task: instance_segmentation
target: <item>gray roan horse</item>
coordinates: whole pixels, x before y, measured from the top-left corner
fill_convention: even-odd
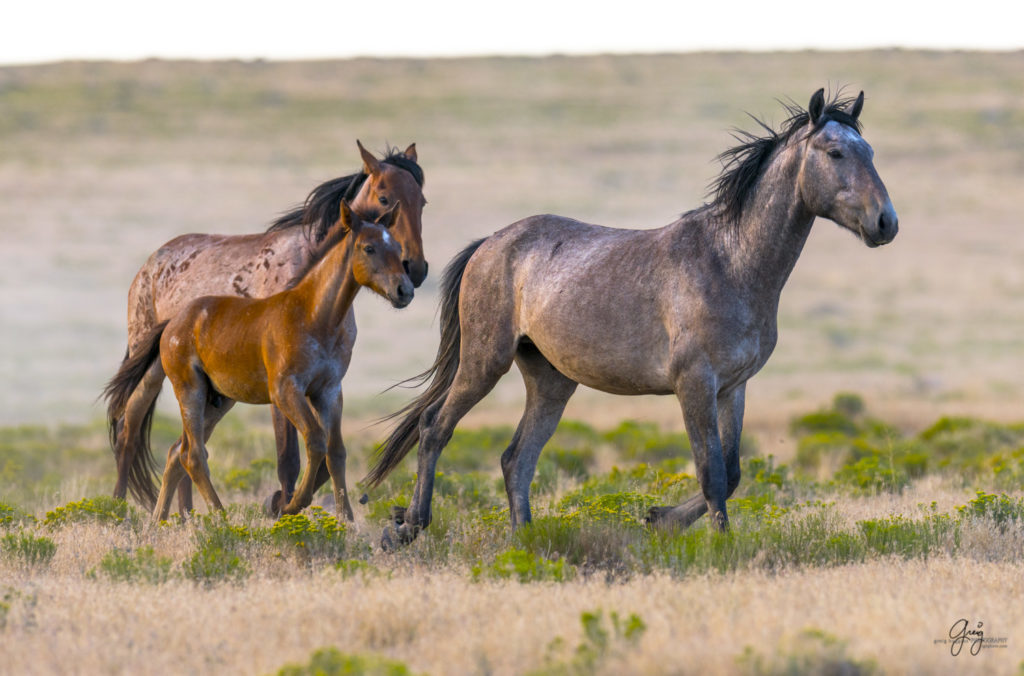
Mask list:
[[[172,239],[153,253],[134,278],[128,297],[128,346],[124,361],[131,359],[142,341],[156,325],[173,317],[192,300],[209,294],[264,298],[284,289],[300,271],[307,269],[312,258],[323,255],[323,244],[337,223],[340,205],[344,199],[361,221],[374,222],[385,216],[390,220],[390,234],[402,248],[403,266],[413,284],[418,287],[428,273],[422,245],[423,176],[414,143],[403,152],[393,150],[381,161],[357,143],[364,164],[361,172],[328,181],[312,190],[304,204],[280,217],[265,233],[237,236],[190,234]],[[148,442],[153,402],[160,392],[164,373],[154,368],[126,402],[107,395],[109,431],[119,473],[113,496],[124,499],[128,489],[142,503],[151,509],[156,501],[155,473]],[[280,489],[271,499],[271,511],[277,511],[292,498],[299,472],[299,451],[296,429],[275,406],[273,417],[277,442]],[[357,334],[354,313],[349,311],[344,326],[344,339],[341,344],[343,366],[347,370]],[[192,508],[191,481],[186,476],[179,487],[179,506],[183,514]],[[325,464],[320,467],[316,482],[317,488],[329,478]]]
[[[890,242],[897,233],[897,215],[872,162],[873,151],[859,133],[863,97],[827,101],[821,89],[812,96],[807,110],[788,104],[789,117],[780,130],[761,137],[743,133],[740,145],[722,154],[724,169],[713,185],[714,201],[657,230],[610,229],[551,215],[529,217],[469,246],[450,262],[442,283],[440,346],[434,366],[420,377],[430,385],[419,397],[393,416],[401,419],[383,446],[365,482],[376,486],[419,441],[417,479],[410,506],[393,508],[395,533],[386,527],[382,545],[410,542],[431,520],[431,501],[436,464],[458,421],[493,388],[515,361],[526,383],[526,409],[501,462],[513,528],[530,521],[529,490],[538,458],[578,384],[615,394],[674,394],[679,398],[702,492],[678,506],[652,508],[648,518],[655,526],[686,527],[706,512],[717,530],[728,528],[726,501],[740,482],[739,448],[746,383],[766,362],[776,344],[779,295],[802,250],[816,216],[827,218],[856,234],[870,248]]]

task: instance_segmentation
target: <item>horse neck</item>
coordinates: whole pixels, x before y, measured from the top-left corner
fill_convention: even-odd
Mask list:
[[[717,230],[733,275],[747,287],[768,295],[777,304],[779,296],[800,255],[809,235],[814,215],[806,206],[800,192],[798,180],[803,158],[803,143],[793,142],[775,153],[769,161],[753,193],[749,198],[738,221],[729,222]]]
[[[351,234],[342,241],[335,244],[310,270],[292,290],[307,309],[307,317],[312,325],[328,332],[336,333],[348,312],[360,286],[355,280],[352,267],[350,242],[346,241]]]

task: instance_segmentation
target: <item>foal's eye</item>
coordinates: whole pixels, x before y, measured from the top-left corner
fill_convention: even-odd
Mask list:
[[[366,245],[364,248],[364,252],[368,255],[374,255],[376,251],[375,252],[375,248],[371,245]]]
[[[379,203],[383,206],[387,206],[389,203],[389,201],[387,197],[382,195],[378,199]]]
[[[828,156],[834,159],[840,159],[844,156],[841,150],[835,149],[830,149],[828,152]]]

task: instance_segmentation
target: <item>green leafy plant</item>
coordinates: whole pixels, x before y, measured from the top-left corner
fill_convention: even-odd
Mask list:
[[[71,502],[46,513],[43,523],[48,527],[55,528],[77,523],[93,523],[117,525],[129,520],[137,521],[137,513],[134,508],[125,501],[108,496],[97,496],[92,498],[84,498],[78,501]]]
[[[111,550],[101,559],[98,570],[112,580],[122,582],[142,581],[152,584],[159,584],[165,582],[171,578],[173,561],[170,557],[157,556],[152,546],[144,546],[132,551],[126,551],[118,549]]]
[[[500,579],[516,579],[520,582],[554,581],[559,582],[569,579],[574,576],[572,566],[567,566],[564,559],[552,561],[529,551],[518,549],[511,549],[497,555],[492,563],[488,567],[478,563],[472,569],[472,576],[475,581],[485,577]]]
[[[20,532],[4,535],[0,541],[0,549],[9,558],[22,561],[31,566],[37,566],[48,565],[58,548],[52,539],[42,536],[36,536],[30,533]]]
[[[314,652],[308,664],[292,664],[284,666],[277,672],[277,676],[410,676],[414,673],[402,662],[375,655],[358,655],[341,653],[336,647],[318,649]]]

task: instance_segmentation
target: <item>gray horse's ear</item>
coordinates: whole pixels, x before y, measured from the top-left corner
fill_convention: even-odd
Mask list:
[[[811,97],[808,107],[808,111],[811,123],[816,123],[823,113],[824,111],[824,88],[820,88]]]
[[[851,117],[856,120],[859,116],[862,110],[864,101],[864,93],[865,92],[861,91],[849,110]]]

